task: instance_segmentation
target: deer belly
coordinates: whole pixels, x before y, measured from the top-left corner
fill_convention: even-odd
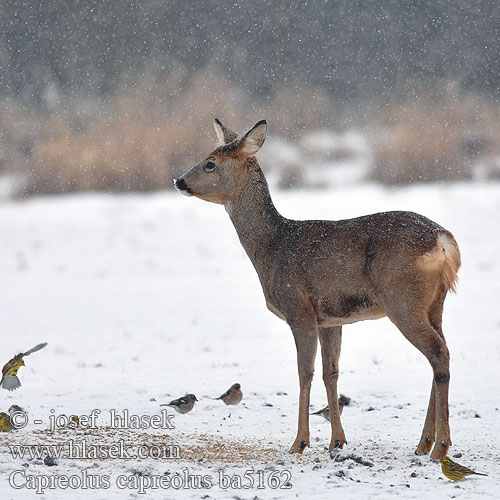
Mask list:
[[[378,319],[384,317],[385,313],[381,307],[375,303],[367,296],[361,295],[359,296],[345,296],[336,301],[321,301],[318,305],[318,322],[320,327],[339,326],[365,320]]]

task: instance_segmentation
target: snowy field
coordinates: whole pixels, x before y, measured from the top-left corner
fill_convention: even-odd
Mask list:
[[[311,416],[311,445],[300,458],[286,453],[296,433],[298,390],[294,341],[286,324],[267,311],[258,279],[223,208],[172,193],[149,195],[80,195],[0,203],[0,326],[2,333],[2,362],[44,340],[49,347],[29,357],[20,372],[22,387],[14,393],[0,392],[0,411],[15,403],[27,409],[29,422],[24,429],[0,435],[0,492],[2,498],[140,498],[141,484],[150,498],[220,499],[321,498],[498,498],[500,487],[500,409],[498,368],[500,364],[500,184],[460,184],[391,190],[372,186],[274,193],[275,203],[283,215],[293,218],[347,218],[378,211],[401,209],[419,211],[453,232],[460,246],[463,264],[457,296],[450,295],[445,303],[444,328],[452,358],[451,370],[450,417],[453,445],[449,455],[462,454],[458,461],[490,476],[468,478],[458,484],[445,479],[438,464],[414,455],[424,421],[433,373],[424,357],[385,319],[345,326],[339,391],[353,399],[341,417],[349,444],[331,460],[326,449],[331,435],[328,421]],[[9,445],[67,445],[70,441],[76,444],[124,445],[153,451],[153,445],[168,444],[181,452],[182,459],[71,459],[63,456],[50,468],[40,458],[13,458]],[[196,394],[199,400],[191,414],[174,416],[174,429],[111,429],[109,410],[137,415],[159,415],[159,404],[188,392]],[[16,490],[11,485],[33,484],[74,475],[73,486],[91,474],[102,479],[101,488],[68,490],[62,484],[39,495],[26,487]],[[101,410],[97,429],[49,429],[50,415],[89,415],[93,409]],[[241,382],[245,400],[235,408],[212,400],[235,382]],[[318,357],[311,398],[311,411],[327,404]],[[152,488],[153,481],[178,475],[174,486],[194,486],[203,475],[206,488]],[[221,489],[220,477],[233,477],[233,488]]]

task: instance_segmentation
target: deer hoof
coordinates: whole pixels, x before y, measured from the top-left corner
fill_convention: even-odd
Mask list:
[[[298,441],[296,440],[290,449],[290,453],[295,453],[302,454],[304,450],[308,445],[309,447],[309,443],[305,440]]]
[[[422,436],[422,437],[419,443],[415,452],[416,455],[427,455],[430,451],[434,442],[434,440],[429,436]]]
[[[335,450],[342,449],[345,443],[346,445],[347,443],[348,442],[344,439],[342,440],[338,440],[338,439],[330,443],[329,452],[331,452]]]
[[[448,446],[447,442],[443,440],[438,444],[437,442],[431,454],[431,459],[434,460],[440,461],[446,454],[448,450]]]

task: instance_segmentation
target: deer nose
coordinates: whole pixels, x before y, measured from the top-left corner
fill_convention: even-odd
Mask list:
[[[180,178],[182,179],[175,179],[174,182],[174,187],[181,192],[184,191],[187,193],[191,194],[192,191],[191,190],[187,185],[184,179]]]

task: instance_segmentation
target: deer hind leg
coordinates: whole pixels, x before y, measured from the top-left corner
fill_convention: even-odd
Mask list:
[[[341,341],[342,339],[341,327],[320,328],[319,331],[323,369],[323,379],[326,389],[330,415],[330,419],[332,431],[329,452],[336,448],[342,448],[346,442],[344,431],[341,424],[340,417],[340,413],[338,403],[337,384],[339,373],[339,360],[341,348]]]
[[[426,417],[420,441],[415,452],[416,454],[421,455],[428,454],[430,451],[435,441],[436,433],[436,382],[433,380]]]
[[[436,442],[431,455],[432,459],[439,460],[446,455],[450,442],[448,395],[450,374],[449,369],[449,352],[443,336],[433,327],[426,314],[416,315],[408,311],[404,313],[388,314],[389,318],[400,330],[406,338],[426,356],[433,370],[433,382],[427,414],[422,437],[416,452],[428,453],[435,438]]]
[[[433,380],[430,398],[423,430],[421,438],[416,450],[416,454],[428,454],[430,451],[435,441],[436,427],[436,382]],[[443,303],[447,292],[446,288],[442,287],[433,303],[431,305],[428,312],[428,318],[431,325],[434,329],[444,340],[444,336],[442,330],[442,321]],[[451,445],[451,439],[449,444]]]
[[[310,392],[314,371],[314,363],[317,349],[318,335],[318,330],[315,321],[303,321],[299,323],[290,323],[297,349],[297,358],[300,390],[299,401],[298,429],[296,438],[290,450],[290,453],[302,453],[306,447],[310,445],[309,419]]]

